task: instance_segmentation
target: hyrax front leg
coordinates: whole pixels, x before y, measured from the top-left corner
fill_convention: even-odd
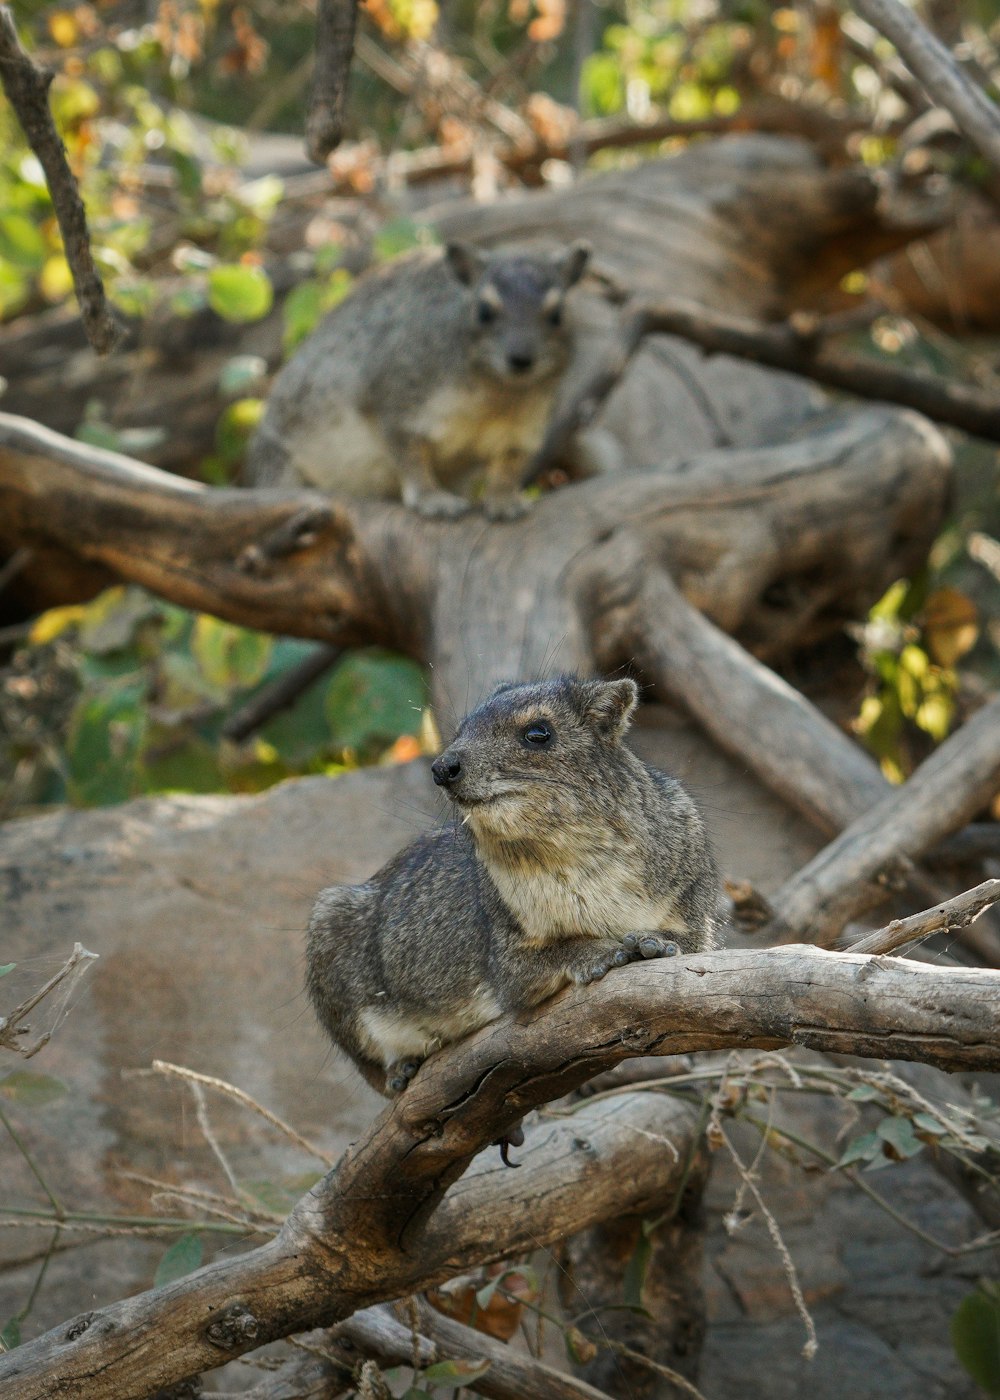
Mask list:
[[[522,517],[531,509],[531,502],[520,492],[520,485],[527,458],[521,450],[510,450],[496,456],[487,466],[484,485],[483,510],[489,520],[514,520]]]
[[[587,985],[601,979],[613,968],[646,958],[674,956],[679,950],[678,945],[660,932],[642,932],[626,934],[623,938],[601,938],[579,937],[563,939],[517,955],[532,986],[540,987],[567,978],[576,985]]]
[[[425,516],[440,518],[457,518],[467,513],[471,508],[470,502],[459,496],[441,488],[430,465],[430,449],[426,443],[410,441],[399,449],[403,504]]]

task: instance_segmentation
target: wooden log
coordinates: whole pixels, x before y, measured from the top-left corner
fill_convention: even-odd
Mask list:
[[[827,945],[851,919],[882,901],[886,895],[883,880],[973,817],[1000,790],[1000,701],[999,697],[982,707],[971,719],[931,754],[908,781],[888,794],[782,886],[771,901],[774,916],[767,932],[791,942],[807,938]]]

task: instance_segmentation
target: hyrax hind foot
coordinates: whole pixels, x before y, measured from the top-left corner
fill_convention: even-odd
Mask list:
[[[388,1066],[386,1072],[386,1087],[389,1095],[397,1095],[402,1093],[407,1087],[419,1069],[422,1061],[415,1058],[408,1058],[396,1061]]]

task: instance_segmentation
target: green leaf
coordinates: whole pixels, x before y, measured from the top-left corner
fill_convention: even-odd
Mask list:
[[[652,1252],[652,1238],[642,1231],[626,1266],[623,1282],[623,1294],[625,1303],[631,1307],[640,1308],[644,1306],[642,1296]]]
[[[580,1329],[574,1326],[569,1326],[564,1333],[564,1339],[567,1353],[571,1361],[579,1365],[585,1365],[594,1359],[597,1353],[597,1347]]]
[[[79,805],[106,805],[126,800],[134,791],[136,761],[142,742],[145,725],[145,716],[141,707],[145,688],[143,683],[130,683],[108,689],[97,695],[85,695],[78,701],[71,718],[67,754],[69,769],[68,787],[72,801]]]
[[[270,654],[272,642],[268,635],[223,622],[207,614],[201,614],[196,619],[192,641],[193,650],[205,679],[217,690],[224,693],[257,685],[265,672]]]
[[[201,1265],[203,1253],[202,1241],[199,1234],[192,1232],[184,1234],[168,1247],[161,1259],[154,1275],[154,1288],[160,1288],[194,1271]]]
[[[0,1083],[0,1093],[7,1099],[24,1107],[40,1107],[56,1101],[68,1092],[67,1086],[57,1079],[50,1076],[25,1070],[16,1070],[7,1075]]]
[[[913,1118],[914,1126],[919,1128],[924,1132],[930,1135],[940,1137],[947,1136],[949,1130],[939,1121],[931,1115],[926,1113],[916,1113]]]
[[[81,646],[89,653],[103,655],[121,650],[130,645],[139,626],[150,618],[156,616],[159,610],[155,600],[141,588],[117,586],[107,589],[85,607],[79,623],[79,637]]]
[[[32,220],[25,214],[14,211],[0,215],[0,257],[18,267],[36,270],[44,264],[48,253],[45,238]]]
[[[241,264],[225,264],[213,268],[208,277],[208,298],[210,307],[225,320],[237,323],[255,321],[267,315],[273,303],[273,290],[267,273],[259,267]]]
[[[264,413],[264,399],[251,397],[237,399],[223,410],[216,425],[215,436],[216,445],[223,465],[233,466],[241,461],[251,436]]]
[[[479,1379],[490,1370],[490,1361],[449,1359],[432,1365],[419,1372],[422,1380],[432,1386],[442,1383],[449,1382],[453,1385],[467,1384]]]
[[[923,1150],[924,1145],[917,1137],[909,1118],[891,1116],[883,1119],[876,1128],[877,1136],[889,1147],[889,1155],[896,1160],[902,1160],[913,1156]]]
[[[326,691],[326,713],[336,742],[341,746],[360,752],[391,744],[402,734],[419,734],[422,711],[427,702],[426,685],[421,668],[407,659],[376,651],[351,653],[338,667]]]
[[[874,1100],[880,1097],[882,1091],[870,1084],[861,1084],[849,1092],[847,1098],[852,1101],[861,1102],[866,1102]]]
[[[20,1345],[21,1335],[20,1318],[14,1317],[9,1320],[0,1333],[0,1342],[6,1350],[10,1351]]]
[[[425,246],[433,246],[438,241],[432,230],[407,218],[399,218],[386,223],[376,235],[373,241],[373,249],[376,259],[381,261],[390,259],[414,248]]]
[[[835,1165],[839,1168],[848,1166],[856,1162],[870,1160],[882,1151],[882,1141],[876,1132],[870,1132],[853,1139],[846,1147],[841,1157]]]
[[[990,1395],[1000,1395],[1000,1299],[978,1290],[964,1298],[953,1316],[951,1327],[952,1342],[958,1359],[977,1384]]]
[[[8,963],[10,964],[0,965],[0,977],[3,977],[15,969],[17,965],[16,963]]]

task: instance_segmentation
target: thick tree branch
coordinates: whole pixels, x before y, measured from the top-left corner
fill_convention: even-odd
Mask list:
[[[313,89],[306,121],[306,147],[309,158],[319,165],[324,165],[328,156],[339,144],[343,135],[344,119],[357,16],[357,0],[317,0],[316,56]]]
[[[965,74],[944,44],[928,31],[913,12],[898,0],[855,0],[854,8],[874,27],[893,43],[908,68],[920,81],[934,100],[951,113],[960,129],[996,171],[1000,174],[1000,110]]]
[[[789,941],[806,938],[828,945],[850,919],[884,900],[887,882],[906,874],[912,862],[937,841],[964,824],[1000,790],[1000,697],[983,707],[925,760],[909,780],[891,792],[851,825],[780,888],[771,902],[774,916],[768,931]]]
[[[575,434],[588,426],[619,382],[647,335],[670,334],[695,343],[708,354],[726,354],[811,379],[815,382],[865,398],[913,408],[934,420],[993,441],[1000,441],[1000,397],[994,392],[899,368],[867,356],[860,356],[831,347],[827,340],[840,323],[833,317],[830,325],[809,318],[770,324],[715,311],[701,305],[677,301],[662,305],[635,303],[624,309],[616,343],[549,426],[544,440],[527,469],[526,480],[533,480],[568,448]]]
[[[106,299],[103,283],[93,260],[84,205],[48,104],[48,89],[54,75],[38,68],[21,45],[12,11],[7,5],[0,5],[0,83],[44,172],[61,234],[82,318],[89,341],[98,354],[106,354],[117,345],[124,328]]]
[[[389,1106],[292,1213],[276,1240],[241,1257],[222,1259],[170,1286],[82,1316],[0,1358],[0,1386],[6,1400],[92,1395],[96,1376],[106,1400],[138,1397],[303,1327],[332,1324],[364,1306],[426,1287],[472,1265],[518,1253],[662,1197],[676,1164],[668,1151],[646,1152],[649,1136],[689,1138],[692,1123],[685,1106],[647,1094],[621,1096],[612,1120],[601,1119],[601,1101],[534,1134],[521,1171],[506,1173],[491,1153],[467,1171],[472,1158],[531,1109],[561,1096],[626,1058],[718,1048],[803,1046],[870,1057],[914,1059],[946,1069],[1000,1070],[1000,1033],[995,1012],[1000,974],[786,946],[685,956],[615,971],[594,987],[570,991],[529,1013],[497,1022],[429,1061],[403,1096]]]

